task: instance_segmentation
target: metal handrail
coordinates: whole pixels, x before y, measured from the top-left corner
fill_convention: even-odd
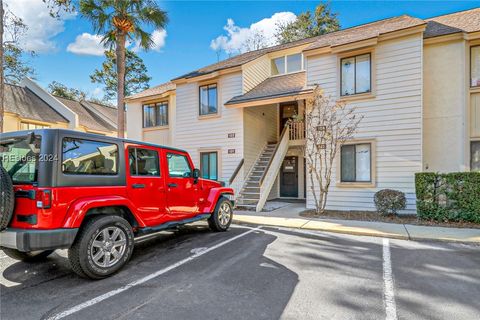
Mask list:
[[[280,137],[272,155],[267,165],[266,169],[262,175],[262,176],[259,183],[260,187],[262,185],[266,175],[270,167],[274,157],[278,149],[280,143],[283,139],[284,135],[286,134],[288,125],[285,125],[283,129]]]
[[[244,163],[244,159],[243,157],[237,166],[231,177],[229,181],[229,185],[231,185],[235,179],[242,167],[243,167]]]

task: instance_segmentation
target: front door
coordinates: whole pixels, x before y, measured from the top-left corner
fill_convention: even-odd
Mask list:
[[[187,154],[180,151],[166,150],[165,155],[167,163],[166,173],[167,195],[167,202],[169,213],[173,219],[178,220],[194,216],[198,210],[199,187],[193,177],[193,164]]]
[[[159,149],[152,147],[136,145],[129,145],[127,149],[127,157],[128,161],[127,172],[127,190],[129,198],[136,208],[137,212],[146,225],[151,226],[161,224],[165,218],[166,212],[166,199],[164,179],[160,171],[159,153]]]
[[[298,157],[294,156],[288,156],[284,158],[281,170],[280,183],[280,197],[291,197],[298,198]]]
[[[294,115],[298,115],[298,106],[297,102],[294,102],[290,103],[280,104],[280,120],[279,135],[282,132],[284,127],[288,120],[292,118]]]

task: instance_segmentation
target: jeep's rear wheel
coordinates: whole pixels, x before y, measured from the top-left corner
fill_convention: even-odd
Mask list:
[[[27,262],[33,262],[40,261],[45,259],[51,254],[55,251],[53,250],[35,251],[27,252],[17,251],[19,250],[8,248],[2,248],[3,252],[9,257],[13,259],[22,261]]]
[[[0,231],[6,228],[11,220],[13,214],[14,206],[14,194],[12,181],[8,173],[4,167],[0,164]]]
[[[214,231],[227,231],[232,221],[233,215],[233,209],[232,204],[230,200],[224,197],[220,197],[218,201],[214,211],[208,220],[209,227]]]
[[[134,244],[132,228],[126,220],[117,216],[99,216],[91,219],[82,228],[73,245],[69,250],[68,255],[72,269],[81,276],[93,279],[101,279],[109,276],[120,270],[129,260],[132,254]]]

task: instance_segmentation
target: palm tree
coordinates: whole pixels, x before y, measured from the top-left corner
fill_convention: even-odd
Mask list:
[[[153,27],[155,29],[163,29],[168,21],[167,13],[160,8],[155,1],[151,0],[80,0],[79,7],[81,15],[90,20],[96,33],[103,36],[102,43],[116,48],[117,86],[118,130],[118,137],[124,137],[125,127],[125,108],[124,104],[125,84],[125,49],[127,39],[133,42],[137,42],[141,48],[148,50],[155,44],[152,40],[152,34],[143,28]]]

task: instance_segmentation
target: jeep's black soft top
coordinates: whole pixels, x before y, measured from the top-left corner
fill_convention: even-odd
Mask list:
[[[126,185],[126,161],[124,152],[118,152],[118,171],[116,174],[102,175],[80,175],[63,173],[60,163],[61,157],[56,155],[61,155],[62,142],[64,138],[70,138],[90,140],[115,144],[121,149],[125,143],[131,143],[159,148],[186,153],[186,151],[181,149],[139,141],[99,135],[72,130],[62,129],[37,129],[33,130],[29,130],[10,132],[0,134],[0,144],[7,143],[15,138],[28,138],[32,133],[41,137],[41,149],[40,154],[47,155],[54,155],[54,157],[46,157],[46,159],[52,158],[53,161],[38,161],[37,166],[37,178],[35,184],[41,187],[57,187],[80,186],[122,186]]]
[[[7,139],[12,138],[18,137],[27,136],[33,132],[34,134],[44,136],[61,133],[64,135],[71,133],[80,138],[84,138],[90,140],[94,140],[110,142],[119,143],[119,142],[132,143],[172,150],[187,153],[187,151],[182,149],[152,143],[141,141],[124,138],[120,138],[100,135],[99,134],[89,133],[78,131],[66,129],[55,129],[47,128],[45,129],[40,129],[17,131],[0,133],[0,143]]]

